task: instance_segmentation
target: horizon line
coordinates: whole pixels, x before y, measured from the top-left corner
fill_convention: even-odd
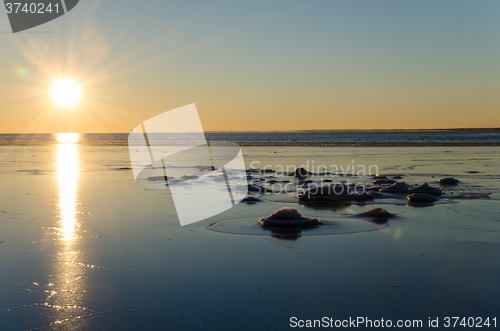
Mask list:
[[[443,128],[421,129],[405,129],[407,128],[399,129],[316,129],[308,130],[310,129],[300,130],[209,130],[203,132],[205,133],[283,133],[306,132],[398,132],[421,131],[492,131],[496,131],[500,130],[500,127],[482,128],[479,127],[475,128]],[[128,134],[131,132],[51,132],[33,133],[11,132],[1,132],[0,135],[14,134],[18,135],[29,134],[51,134],[66,133],[89,134]]]

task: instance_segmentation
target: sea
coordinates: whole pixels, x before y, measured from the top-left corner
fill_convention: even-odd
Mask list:
[[[359,328],[406,326],[413,329],[428,329],[431,321],[441,329],[469,327],[497,328],[499,316],[500,236],[500,131],[465,131],[291,132],[205,133],[208,141],[236,141],[241,147],[246,169],[223,176],[203,164],[189,164],[189,169],[168,166],[168,183],[139,179],[134,174],[127,134],[0,134],[0,233],[0,330],[242,330],[289,330],[297,320],[327,321],[329,329],[356,320]],[[365,187],[374,199],[320,202],[299,199],[297,194],[321,184],[337,182]],[[291,229],[261,227],[260,220],[283,208],[292,208],[303,216],[324,222],[318,227]],[[394,180],[413,189],[421,186],[441,190],[433,202],[413,204],[406,191],[384,191]],[[303,167],[313,174],[305,180],[281,172]],[[251,191],[247,200],[233,205],[227,198],[234,199],[250,185],[260,189]],[[187,170],[188,179],[174,183],[171,171]],[[366,211],[389,212],[391,217],[366,217]],[[183,216],[200,216],[198,222],[182,225]],[[440,180],[451,176],[459,181],[452,186]],[[387,185],[374,182],[385,175]]]
[[[292,145],[297,144],[318,143],[333,144],[337,143],[342,144],[367,144],[374,143],[399,144],[403,143],[416,144],[480,144],[495,145],[500,143],[500,130],[444,130],[440,131],[340,131],[318,132],[217,132],[205,133],[207,141],[230,141],[244,144],[259,143],[273,144],[272,143]],[[45,143],[58,142],[58,134],[0,134],[0,143]],[[128,140],[128,133],[88,133],[78,135],[78,143],[111,143],[126,144]]]

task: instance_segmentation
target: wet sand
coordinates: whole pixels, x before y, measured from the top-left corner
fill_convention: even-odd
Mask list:
[[[443,187],[445,195],[431,206],[410,206],[402,194],[367,202],[342,203],[323,206],[298,204],[294,193],[257,195],[263,201],[253,204],[241,203],[234,208],[204,221],[183,227],[179,225],[168,189],[142,188],[133,181],[127,146],[52,145],[0,146],[2,193],[0,211],[0,319],[4,330],[46,329],[51,330],[85,329],[258,330],[288,330],[292,316],[302,319],[320,319],[325,316],[337,319],[362,316],[374,319],[422,319],[450,316],[495,317],[499,310],[500,242],[500,218],[498,211],[500,196],[500,157],[497,147],[395,147],[243,146],[247,167],[309,166],[322,165],[377,165],[379,174],[404,174],[401,180],[414,186],[427,182],[439,188],[438,178],[453,177],[461,180],[457,186]],[[281,207],[294,207],[306,217],[363,221],[353,216],[380,206],[396,216],[387,221],[387,226],[375,231],[282,238],[270,235],[249,235],[209,231],[207,227],[220,221],[266,217]],[[372,177],[355,177],[362,183],[374,182]],[[253,174],[256,179],[273,174]],[[318,182],[328,176],[312,177]],[[334,180],[347,178],[330,176]]]

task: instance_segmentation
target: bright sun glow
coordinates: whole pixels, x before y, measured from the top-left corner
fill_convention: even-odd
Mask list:
[[[53,85],[51,91],[51,95],[54,102],[57,106],[66,107],[73,107],[77,105],[81,101],[82,95],[80,85],[75,81],[71,79],[58,79]]]

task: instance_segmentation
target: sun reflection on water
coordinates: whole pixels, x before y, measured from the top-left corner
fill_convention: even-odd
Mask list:
[[[77,145],[73,144],[79,140],[79,135],[74,133],[57,134],[58,143],[60,143],[57,147],[57,174],[59,190],[60,226],[59,230],[60,234],[60,239],[65,240],[71,240],[76,238],[75,231],[78,227],[76,219],[76,209],[77,187],[79,165]]]
[[[77,133],[58,133],[57,135],[56,133],[57,142],[66,144],[71,143],[75,143],[79,141],[80,135]]]
[[[78,231],[82,220],[77,218],[77,195],[79,176],[79,152],[77,142],[81,139],[78,134],[67,133],[56,135],[58,143],[56,151],[56,158],[57,178],[59,191],[58,204],[59,211],[57,221],[56,235],[58,240],[55,244],[58,248],[58,252],[54,256],[50,281],[46,290],[47,296],[43,306],[50,308],[49,320],[52,329],[57,325],[57,329],[72,330],[81,328],[82,318],[86,316],[85,297],[85,280],[86,272],[81,268],[100,268],[91,264],[86,263],[83,252],[75,247],[75,241],[79,238]]]

